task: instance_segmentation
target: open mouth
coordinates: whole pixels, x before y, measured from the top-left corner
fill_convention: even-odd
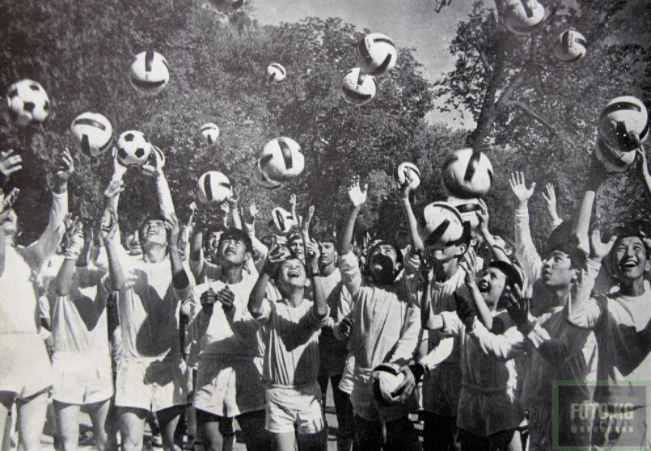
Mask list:
[[[487,282],[483,280],[480,280],[477,284],[477,286],[478,288],[481,293],[485,293],[489,291],[490,289],[490,284]]]
[[[300,276],[300,272],[296,270],[291,270],[287,272],[287,276],[290,278],[296,278]]]
[[[637,260],[633,259],[628,259],[624,261],[623,260],[620,264],[620,267],[623,269],[629,269],[637,267]]]

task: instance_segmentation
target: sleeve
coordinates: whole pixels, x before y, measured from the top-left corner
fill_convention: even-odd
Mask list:
[[[591,330],[574,328],[569,329],[571,336],[564,334],[560,337],[556,338],[552,338],[545,329],[537,323],[533,330],[527,335],[527,339],[534,349],[535,349],[549,362],[554,365],[562,365],[570,358],[583,349],[590,334],[594,334]],[[595,345],[591,341],[589,345]]]
[[[519,207],[515,210],[515,255],[523,270],[527,278],[532,282],[539,278],[542,266],[542,261],[536,249],[531,236],[529,224],[529,216],[528,207]]]
[[[419,344],[420,330],[420,308],[410,305],[407,309],[405,317],[405,322],[402,329],[402,333],[389,359],[390,362],[405,365],[412,359]]]
[[[251,238],[253,248],[254,260],[253,258],[258,273],[261,272],[263,266],[266,259],[268,253],[268,249],[266,245],[265,245],[253,234]]]
[[[199,259],[195,260],[191,258],[188,258],[188,264],[192,274],[195,280],[201,282],[201,276],[205,263],[203,253],[203,249],[201,249]]]
[[[230,311],[225,313],[225,315],[236,337],[241,341],[249,345],[257,343],[258,339],[258,331],[260,328],[259,324],[249,313],[243,300],[236,296],[236,300],[233,307]]]
[[[68,211],[68,191],[61,194],[57,194],[53,193],[53,200],[47,227],[39,239],[27,247],[23,250],[24,256],[33,270],[40,272],[51,257],[55,252],[65,232],[64,219]]]
[[[352,297],[355,298],[359,293],[362,281],[362,278],[358,260],[352,251],[344,255],[339,256],[338,263],[344,285]]]
[[[419,362],[425,365],[429,371],[435,369],[439,364],[447,359],[452,353],[454,346],[454,337],[446,337],[441,339],[437,346],[436,346],[427,354],[422,358],[421,358]]]
[[[163,216],[168,216],[175,213],[174,205],[168,183],[164,174],[162,174],[156,178],[156,183],[159,201],[160,210]]]
[[[345,286],[342,286],[339,297],[339,301],[337,306],[336,319],[337,324],[343,320],[347,316],[351,313],[352,309],[353,303],[352,297]]]
[[[183,268],[187,275],[189,280],[188,284],[185,288],[181,289],[173,288],[176,296],[177,300],[183,302],[189,299],[191,295],[192,291],[196,284],[195,279],[193,275],[188,266],[187,262],[183,262]]]
[[[572,292],[572,297],[567,306],[567,316],[570,323],[578,327],[591,329],[596,326],[606,308],[606,298],[601,296],[598,300],[590,297],[594,283],[600,269],[600,263],[595,262],[588,257],[585,261],[585,267],[580,273],[576,284]]]
[[[408,294],[410,303],[418,306],[418,291],[419,273],[421,261],[419,256],[411,251],[411,246],[409,246],[404,257],[404,272],[403,276],[406,290]]]
[[[500,360],[509,360],[525,352],[527,347],[524,336],[515,326],[508,328],[503,334],[497,335],[490,332],[480,321],[475,318],[472,329],[469,334],[472,339],[476,340],[483,352],[488,355],[491,355]]]
[[[275,303],[270,302],[268,299],[264,299],[262,303],[261,308],[260,314],[256,317],[252,316],[257,323],[262,326],[266,325],[271,319],[275,312]]]

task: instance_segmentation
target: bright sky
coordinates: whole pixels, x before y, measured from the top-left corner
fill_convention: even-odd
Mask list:
[[[424,65],[423,72],[430,81],[436,80],[445,72],[454,68],[454,61],[448,50],[450,42],[455,33],[457,23],[467,17],[471,10],[474,0],[452,0],[451,5],[444,7],[438,15],[435,11],[435,0],[303,0],[299,2],[295,0],[255,0],[253,16],[264,24],[277,24],[281,22],[296,22],[306,17],[341,17],[344,22],[353,24],[361,31],[366,28],[390,36],[399,47],[412,47],[416,49],[416,59]],[[429,120],[447,122],[453,128],[473,126],[471,119],[463,121],[458,114],[450,114],[430,113]]]

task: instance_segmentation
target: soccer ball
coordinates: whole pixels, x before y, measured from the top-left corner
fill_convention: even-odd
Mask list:
[[[447,160],[443,167],[442,172],[443,183],[449,194],[459,198],[471,198],[480,197],[484,195],[490,190],[493,179],[493,168],[491,163],[487,156],[482,152],[476,153],[470,148],[466,148],[455,151],[453,155]]]
[[[433,202],[425,207],[419,221],[419,234],[426,248],[439,242],[446,243],[457,241],[463,236],[464,230],[463,220],[458,210],[447,202]]]
[[[296,177],[301,174],[304,168],[304,158],[299,144],[291,138],[283,137],[279,137],[268,142],[264,147],[259,160],[259,166],[263,173],[270,179],[276,182],[284,182]]]
[[[409,186],[411,190],[417,189],[420,184],[420,179],[421,175],[419,170],[414,164],[407,162],[403,162],[396,168],[394,176],[399,187],[403,185],[409,176],[410,182]]]
[[[277,207],[272,210],[272,214],[273,222],[278,232],[282,235],[288,234],[294,224],[293,218],[291,213],[281,207]]]
[[[143,133],[139,131],[130,130],[122,133],[119,137],[117,143],[117,154],[119,162],[124,166],[128,167],[133,166],[140,166],[146,162],[152,150],[152,146],[148,141]]]
[[[635,97],[629,96],[622,96],[611,100],[602,111],[599,118],[599,134],[610,148],[617,149],[624,152],[635,150],[648,138],[649,132],[649,126],[647,109],[643,103]]]
[[[233,196],[231,181],[225,175],[217,171],[208,171],[201,176],[197,182],[195,189],[195,193],[198,201],[203,204],[220,203]]]
[[[478,228],[479,223],[479,219],[476,212],[481,210],[478,199],[461,199],[454,197],[448,197],[447,202],[451,205],[456,208],[464,222],[469,224],[472,229]]]
[[[530,34],[537,30],[543,22],[545,14],[544,6],[535,0],[515,0],[508,3],[505,13],[505,20],[507,28],[512,32],[517,34],[526,35]]]
[[[556,43],[553,48],[553,52],[556,58],[565,62],[575,62],[581,59],[585,56],[587,42],[585,38],[581,33],[571,30],[567,30],[560,34]]]
[[[131,84],[138,92],[148,95],[155,95],[162,91],[168,83],[170,77],[168,64],[165,58],[157,52],[153,51],[148,51],[137,54],[130,68],[129,79]]]
[[[365,105],[373,99],[376,93],[376,81],[373,76],[362,73],[359,68],[353,68],[342,78],[342,90],[343,98],[350,103],[359,106]]]
[[[394,390],[400,385],[404,379],[404,373],[400,372],[400,366],[392,363],[383,363],[374,368],[372,373],[373,385],[373,395],[377,401],[386,406],[390,406],[399,403],[399,393],[395,397],[393,394]]]
[[[237,10],[241,8],[245,4],[245,0],[210,0],[213,5],[218,9],[224,12],[232,12]]]
[[[201,126],[200,131],[205,141],[210,145],[214,144],[219,136],[220,132],[218,126],[213,123],[207,123]]]
[[[378,33],[372,33],[367,35],[358,42],[359,59],[359,66],[363,72],[375,76],[381,76],[387,73],[395,67],[397,60],[397,50],[395,45],[391,39],[385,35]]]
[[[105,152],[113,145],[113,131],[112,126],[108,119],[101,114],[89,112],[85,112],[76,117],[73,121],[70,127],[71,133],[79,144],[81,152],[90,157],[96,157]]]
[[[271,63],[267,68],[267,79],[268,83],[279,82],[283,81],[286,77],[286,72],[285,68],[281,65],[277,63]]]
[[[605,167],[610,172],[617,172],[619,173],[627,171],[633,164],[636,158],[636,151],[623,151],[610,146],[600,137],[598,137],[595,146],[595,153],[597,158]]]
[[[266,174],[260,169],[260,164],[259,160],[255,163],[254,174],[254,178],[257,184],[260,186],[270,190],[275,190],[280,188],[284,185],[282,183],[274,181],[268,178]]]
[[[32,122],[42,122],[48,117],[50,108],[49,98],[46,92],[39,83],[28,79],[24,79],[11,85],[7,92],[7,99],[8,105],[16,115],[16,124],[23,126]]]

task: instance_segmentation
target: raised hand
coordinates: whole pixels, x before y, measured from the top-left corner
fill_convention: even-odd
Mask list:
[[[13,148],[5,152],[0,152],[0,172],[4,177],[6,179],[12,174],[22,169],[22,156],[14,154]]]
[[[180,229],[177,217],[173,212],[165,216],[165,227],[167,231],[168,243],[169,247],[176,247],[178,244],[178,240],[180,232]]]
[[[651,175],[649,169],[647,157],[645,148],[641,146],[637,150],[637,152],[640,157],[640,164],[643,175],[648,184],[651,179]],[[651,186],[649,186],[650,191],[651,190]]]
[[[67,190],[67,184],[71,176],[74,172],[74,161],[67,147],[62,154],[59,161],[60,165],[54,175],[53,180],[53,186],[52,188],[56,193],[61,194]]]
[[[110,243],[114,238],[118,228],[118,221],[116,212],[113,210],[105,209],[100,225],[100,234],[105,243]]]
[[[590,235],[590,258],[595,261],[600,262],[609,254],[618,236],[612,236],[608,241],[604,243],[602,239],[600,230],[596,226],[592,231]]]
[[[483,199],[479,199],[478,204],[480,208],[476,213],[479,223],[479,229],[482,230],[488,231],[489,216],[489,212],[486,204]]]
[[[551,218],[554,223],[562,221],[561,220],[557,213],[557,203],[554,186],[550,183],[545,185],[545,189],[542,194],[545,201],[547,211]]]
[[[313,205],[309,207],[307,217],[303,220],[301,217],[301,232],[304,236],[309,234],[309,230],[311,221],[313,217],[315,209]]]
[[[510,285],[505,288],[506,309],[509,315],[516,325],[519,327],[526,325],[529,318],[531,307],[531,290],[525,282],[525,286],[521,287],[517,285]]]
[[[112,181],[121,180],[126,172],[128,168],[120,163],[118,157],[117,149],[114,146],[112,149],[113,169]]]
[[[466,285],[471,286],[476,285],[477,281],[476,277],[477,259],[476,253],[474,249],[470,248],[463,256],[463,260],[459,263],[462,268],[465,272],[465,281]]]
[[[512,173],[509,182],[513,193],[520,203],[527,202],[532,195],[535,189],[536,183],[532,183],[531,187],[527,189],[524,174],[516,171],[517,172]]]
[[[289,257],[288,249],[284,246],[279,246],[274,239],[274,242],[268,254],[264,264],[262,270],[272,277],[274,276],[279,265]]]
[[[363,188],[360,187],[360,179],[358,176],[353,179],[352,185],[348,192],[348,195],[353,207],[358,208],[365,204],[367,200],[367,194],[368,184],[364,184]]]
[[[297,197],[296,195],[292,193],[290,196],[290,205],[293,207],[291,208],[296,208],[297,202]]]
[[[66,225],[66,238],[64,241],[64,248],[66,255],[73,254],[78,256],[84,244],[84,234],[83,232],[84,226],[81,220],[77,217],[68,214],[64,220],[64,224]]]

